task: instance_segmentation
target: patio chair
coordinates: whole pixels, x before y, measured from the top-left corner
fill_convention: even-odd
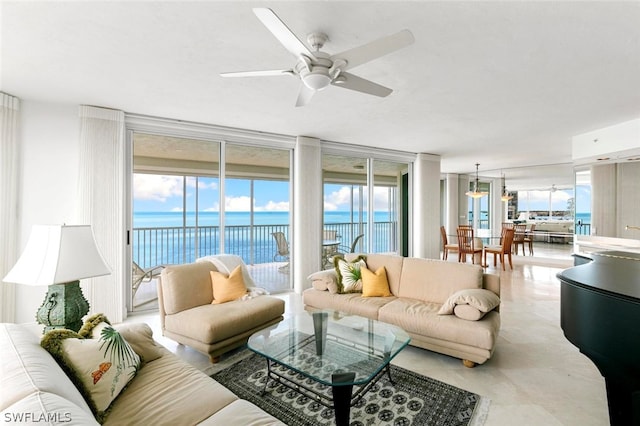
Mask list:
[[[277,262],[279,257],[281,261],[288,261],[290,257],[289,244],[284,233],[279,231],[277,232],[273,232],[272,235],[276,242],[276,252],[273,257],[274,262]]]
[[[148,269],[144,269],[140,267],[137,263],[132,261],[132,297],[136,298],[135,297],[137,291],[142,283],[151,281],[160,275],[164,265],[158,265]]]

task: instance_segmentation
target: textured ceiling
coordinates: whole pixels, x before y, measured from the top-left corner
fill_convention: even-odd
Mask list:
[[[571,136],[640,117],[640,2],[508,2],[297,1],[279,2],[21,2],[1,1],[1,90],[26,100],[105,106],[142,114],[291,135],[306,135],[337,142],[441,155],[443,172],[472,173],[478,161],[481,175],[521,176],[525,179],[550,179],[546,186],[571,176]],[[353,73],[395,89],[388,98],[377,98],[331,86],[318,94],[306,108],[294,108],[298,82],[292,77],[222,79],[219,72],[292,67],[295,60],[260,23],[251,10],[252,6],[271,7],[302,41],[308,32],[321,30],[330,36],[324,50],[334,54],[406,28],[412,31],[417,41],[409,47],[353,69]],[[543,165],[564,165],[553,168],[536,167]]]

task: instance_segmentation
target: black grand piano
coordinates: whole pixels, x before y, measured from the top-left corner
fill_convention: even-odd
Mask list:
[[[616,251],[606,251],[576,257],[578,266],[564,270],[556,275],[561,280],[561,324],[565,337],[584,354],[593,361],[605,379],[610,421],[611,425],[640,425],[640,254]]]

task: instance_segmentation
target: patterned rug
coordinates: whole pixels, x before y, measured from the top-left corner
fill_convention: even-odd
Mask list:
[[[475,426],[483,424],[488,410],[489,400],[478,395],[418,374],[392,364],[390,373],[395,384],[389,382],[388,378],[385,374],[351,409],[351,426],[378,425],[428,425]],[[242,358],[238,362],[211,376],[240,397],[253,403],[288,425],[334,425],[334,411],[273,380],[269,380],[266,394],[260,396],[266,380],[267,370],[265,358],[244,349],[235,359]],[[330,387],[308,381],[307,385],[313,386],[319,391],[330,395]]]

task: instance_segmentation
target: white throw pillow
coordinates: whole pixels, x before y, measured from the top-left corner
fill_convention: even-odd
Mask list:
[[[444,303],[438,313],[440,315],[448,315],[453,314],[456,305],[469,305],[484,313],[491,311],[500,304],[500,298],[494,293],[489,290],[483,289],[464,289],[453,293]]]

